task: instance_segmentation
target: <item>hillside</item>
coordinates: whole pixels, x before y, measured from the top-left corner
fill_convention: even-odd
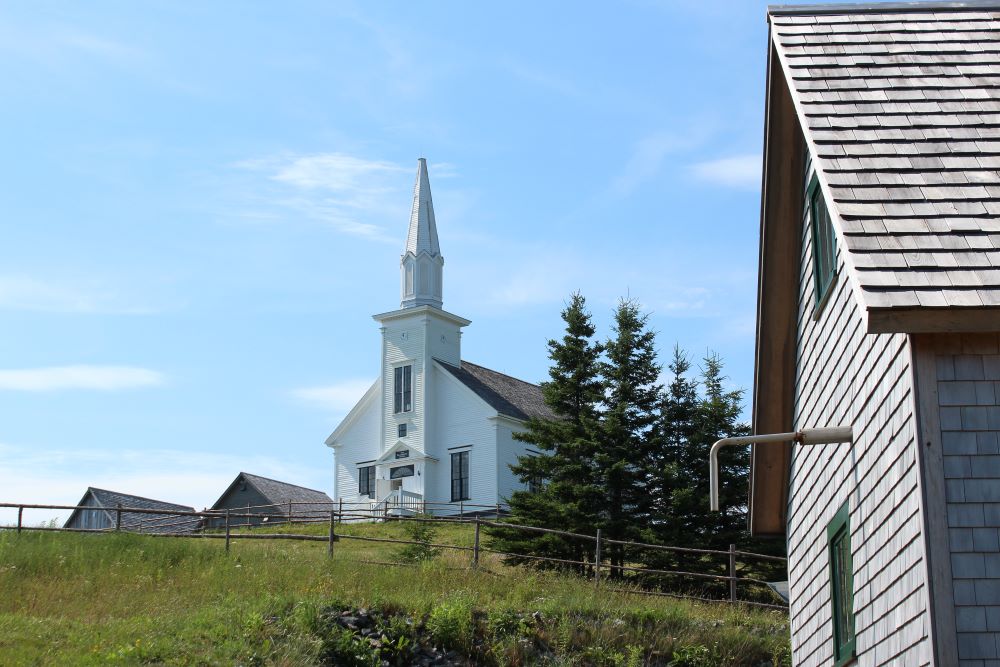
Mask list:
[[[275,665],[354,664],[751,665],[787,663],[787,617],[780,612],[594,590],[593,583],[572,577],[505,566],[485,558],[479,571],[469,570],[467,552],[448,552],[421,566],[405,567],[360,562],[396,560],[398,545],[342,540],[330,559],[323,543],[252,540],[235,541],[228,555],[221,541],[116,534],[94,535],[0,531],[0,663],[5,665],[66,664],[220,664]],[[371,537],[406,537],[400,525],[338,526],[338,530]],[[434,541],[467,545],[470,531],[458,526],[442,526]]]

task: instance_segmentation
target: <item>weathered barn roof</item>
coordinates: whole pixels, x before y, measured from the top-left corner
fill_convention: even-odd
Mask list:
[[[219,509],[219,506],[234,488],[244,482],[255,489],[271,504],[276,505],[275,513],[286,514],[288,502],[297,504],[293,507],[293,513],[328,511],[333,507],[333,500],[324,492],[244,472],[240,472],[227,489],[216,502],[211,509]]]
[[[769,9],[772,41],[835,224],[846,247],[845,262],[868,319],[868,331],[937,331],[974,330],[1000,326],[1000,4],[977,2],[914,3],[777,7]]]
[[[78,505],[85,505],[89,495],[93,498],[99,508],[106,510],[112,524],[116,522],[117,506],[140,509],[194,512],[195,508],[147,498],[93,487],[89,487]],[[122,512],[121,529],[126,530],[159,533],[181,533],[194,531],[200,520],[196,517],[190,517],[130,512]],[[64,525],[69,526],[83,510],[74,510]]]
[[[470,389],[502,415],[523,421],[532,417],[551,419],[556,417],[545,403],[540,386],[532,384],[463,360],[460,368],[440,360],[436,360],[441,366]]]

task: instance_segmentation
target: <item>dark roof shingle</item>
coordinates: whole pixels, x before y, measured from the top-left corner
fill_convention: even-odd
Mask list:
[[[544,419],[556,419],[555,415],[545,403],[540,386],[498,372],[463,360],[460,367],[442,361],[436,360],[446,370],[501,414],[519,420],[526,421],[532,417]]]
[[[198,517],[189,517],[166,514],[127,512],[122,512],[121,529],[126,530],[159,533],[177,533],[192,532],[197,528],[199,521]],[[91,495],[103,509],[109,512],[112,522],[116,520],[117,507],[154,510],[168,510],[188,512],[195,512],[193,507],[176,504],[118,492],[90,487],[84,497]],[[75,510],[66,523],[68,525],[79,510]]]

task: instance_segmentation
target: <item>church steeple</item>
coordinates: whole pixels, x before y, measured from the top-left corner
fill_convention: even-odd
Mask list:
[[[401,308],[406,308],[425,305],[441,308],[443,303],[442,298],[443,258],[440,252],[426,161],[424,158],[419,158],[408,235],[405,249],[401,259]]]

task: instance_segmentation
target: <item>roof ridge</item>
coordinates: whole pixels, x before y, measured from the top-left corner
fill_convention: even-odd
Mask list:
[[[801,4],[769,5],[766,12],[770,16],[837,14],[853,14],[868,13],[879,14],[902,13],[914,13],[944,10],[957,12],[968,11],[978,11],[986,9],[1000,9],[1000,0],[922,0],[913,2],[855,3],[832,3],[807,5]]]
[[[95,491],[133,498],[168,505],[193,509],[193,506],[189,506],[177,503],[155,499],[134,494],[120,492],[108,489],[104,489],[96,487],[88,487],[88,491],[92,492]]]
[[[326,492],[321,490],[303,486],[301,485],[290,483],[279,480],[241,471],[239,474],[280,484],[287,486],[290,486],[314,492],[326,494]]]
[[[491,372],[531,386],[541,388],[541,384],[530,382],[496,370],[465,360],[461,360],[461,364],[468,364]],[[453,366],[452,364],[448,364]]]

